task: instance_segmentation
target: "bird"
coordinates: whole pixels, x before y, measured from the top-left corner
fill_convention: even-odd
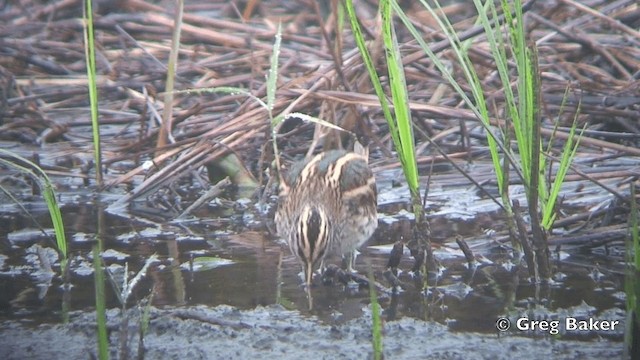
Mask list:
[[[275,216],[276,230],[279,236],[287,242],[292,253],[301,264],[307,289],[309,291],[313,274],[317,267],[323,268],[325,256],[340,255],[347,261],[347,270],[354,273],[353,264],[357,248],[370,238],[377,227],[377,191],[375,178],[369,166],[366,154],[337,150],[329,150],[316,155],[308,160],[295,163],[286,175],[281,177],[278,206]]]

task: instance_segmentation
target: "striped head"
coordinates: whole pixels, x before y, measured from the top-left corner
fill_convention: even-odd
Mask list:
[[[290,232],[288,240],[291,251],[298,259],[303,266],[306,284],[310,287],[313,272],[315,267],[321,262],[328,251],[331,241],[331,224],[326,212],[320,207],[313,206],[306,204],[302,209],[294,224],[295,230]]]
[[[288,242],[291,251],[298,259],[303,267],[306,283],[310,285],[313,272],[327,255],[343,255],[352,252],[371,236],[377,225],[376,206],[376,190],[375,179],[369,167],[365,156],[340,150],[332,150],[317,155],[307,161],[295,163],[287,174],[281,178],[278,210],[275,215],[276,228],[279,235]]]

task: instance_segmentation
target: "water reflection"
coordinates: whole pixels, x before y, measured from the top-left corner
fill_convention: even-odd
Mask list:
[[[89,254],[95,233],[102,227],[103,249],[129,254],[126,258],[110,257],[105,259],[105,266],[128,264],[131,272],[137,272],[151,254],[158,254],[160,262],[151,266],[148,277],[134,290],[130,306],[154,292],[153,302],[155,306],[230,305],[243,309],[278,303],[333,324],[360,317],[368,311],[369,297],[367,288],[346,287],[336,282],[326,286],[317,275],[312,289],[314,306],[309,312],[308,299],[299,276],[300,268],[294,257],[264,226],[233,233],[217,220],[204,220],[176,225],[158,224],[106,214],[87,205],[75,208],[67,206],[64,213],[78,221],[69,221],[68,236],[77,240],[70,243],[71,263],[70,282],[73,286],[69,294],[71,310],[94,308],[93,275],[80,271],[82,263],[91,264]],[[491,233],[479,236],[489,224],[501,223],[489,214],[475,222],[437,218],[431,219],[435,253],[440,265],[440,272],[429,274],[427,294],[418,290],[420,286],[409,272],[414,262],[406,253],[400,260],[398,279],[403,283],[400,291],[379,292],[378,296],[385,320],[390,321],[404,317],[435,320],[447,324],[454,330],[494,332],[496,318],[512,309],[524,310],[543,305],[551,312],[587,303],[594,308],[594,313],[614,308],[623,309],[625,305],[618,295],[622,285],[622,275],[612,270],[620,263],[604,255],[597,259],[601,265],[598,277],[581,261],[586,256],[592,264],[596,255],[575,253],[557,263],[559,282],[543,288],[529,283],[526,271],[514,264],[510,251],[498,243]],[[33,271],[24,267],[30,240],[2,249],[7,259],[0,266],[0,313],[2,317],[31,316],[60,312],[61,293],[58,279],[54,279],[44,300],[31,301],[34,297],[25,295],[37,285]],[[390,287],[383,277],[392,243],[406,239],[412,226],[408,220],[397,220],[389,224],[381,222],[379,229],[358,257],[356,268],[363,274],[367,273],[367,264],[371,264],[376,280],[384,286]],[[479,261],[477,269],[471,269],[453,239],[455,234],[476,234],[467,241]],[[193,267],[194,262],[204,257],[230,260],[211,267]],[[119,306],[113,290],[107,285],[107,308]],[[333,264],[340,264],[340,259],[330,259]],[[72,236],[81,232],[86,235]]]

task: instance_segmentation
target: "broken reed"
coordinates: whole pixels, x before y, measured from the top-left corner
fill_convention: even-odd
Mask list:
[[[176,9],[174,17],[174,24],[172,34],[171,46],[167,68],[167,73],[165,85],[164,102],[164,106],[161,126],[159,132],[156,144],[156,148],[160,149],[169,143],[173,127],[173,103],[175,75],[177,66],[181,39],[181,33],[183,20],[184,4],[183,0],[176,1]]]

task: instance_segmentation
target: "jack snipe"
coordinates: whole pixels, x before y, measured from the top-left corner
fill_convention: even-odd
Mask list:
[[[348,271],[353,271],[352,267],[355,250],[372,235],[377,226],[377,193],[375,179],[368,165],[367,157],[355,153],[338,150],[332,150],[316,155],[309,161],[296,163],[280,184],[279,204],[275,219],[278,234],[287,241],[292,252],[299,260],[303,268],[307,289],[310,286],[313,272],[318,265],[322,263],[326,255],[347,255]]]

